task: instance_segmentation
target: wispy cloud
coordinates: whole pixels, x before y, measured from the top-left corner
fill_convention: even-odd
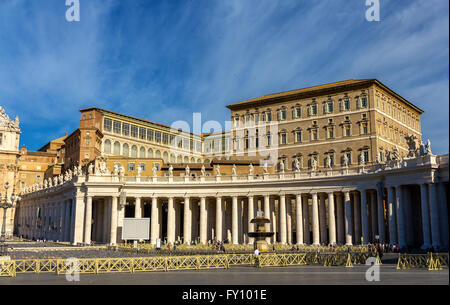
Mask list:
[[[81,0],[81,23],[68,23],[65,19],[65,0],[36,1],[5,0],[0,3],[0,102],[10,114],[19,114],[22,124],[22,142],[35,149],[51,138],[77,128],[79,108],[97,106],[167,124],[180,119],[190,120],[193,112],[202,112],[204,120],[229,120],[227,104],[265,94],[351,78],[377,78],[426,111],[422,121],[424,137],[432,139],[434,152],[448,153],[448,55],[448,2],[436,0],[420,1],[381,0],[381,23],[370,23],[365,20],[365,1],[327,0],[310,1],[306,0],[239,0],[215,1]]]

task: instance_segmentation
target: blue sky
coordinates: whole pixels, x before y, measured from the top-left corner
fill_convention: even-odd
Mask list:
[[[203,121],[212,120],[223,122],[230,119],[225,105],[266,94],[348,79],[376,78],[425,111],[422,120],[423,138],[431,138],[433,153],[447,153],[449,145],[449,2],[445,0],[380,0],[381,22],[367,22],[365,18],[365,0],[170,0],[163,1],[143,0],[80,0],[81,21],[69,23],[65,18],[65,0],[0,0],[0,103],[11,117],[19,115],[22,129],[21,142],[31,149],[38,149],[51,139],[70,133],[78,127],[79,109],[96,106],[170,125],[177,120],[192,120],[192,112],[201,112]]]

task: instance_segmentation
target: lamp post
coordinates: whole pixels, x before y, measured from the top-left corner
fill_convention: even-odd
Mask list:
[[[7,209],[10,208],[15,208],[15,203],[14,205],[15,200],[19,201],[21,197],[17,196],[17,198],[13,193],[10,198],[10,202],[8,202],[7,193],[7,191],[9,187],[9,183],[7,181],[4,187],[5,189],[5,196],[3,199],[0,193],[0,208],[4,209],[2,226],[0,240],[0,255],[6,255],[7,251],[7,245],[5,244],[6,236],[6,217]]]

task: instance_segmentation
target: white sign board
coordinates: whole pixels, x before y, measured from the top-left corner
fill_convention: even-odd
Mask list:
[[[123,218],[122,240],[150,240],[150,218]]]

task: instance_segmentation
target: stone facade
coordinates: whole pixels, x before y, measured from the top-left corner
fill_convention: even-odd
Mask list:
[[[17,117],[12,121],[0,105],[0,196],[1,201],[7,200],[10,201],[11,196],[14,192],[18,194],[17,185],[17,177],[19,168],[18,164],[19,150],[19,142],[21,133],[19,123],[19,118]],[[7,236],[11,235],[13,230],[14,210],[12,209],[7,209],[5,214],[5,209],[0,209],[0,230],[4,229]],[[4,188],[7,183],[9,187],[7,190]]]
[[[397,148],[399,158],[407,156],[411,147],[407,137],[411,137],[417,150],[421,142],[420,115],[424,112],[394,92],[377,80],[351,80],[319,86],[269,95],[229,105],[233,127],[231,131],[234,153],[253,156],[274,154],[277,162],[283,160],[287,168],[293,168],[294,160],[299,159],[302,168],[311,168],[312,157],[317,160],[319,168],[327,168],[327,157],[331,158],[331,167],[341,167],[344,163],[344,156],[348,156],[349,164],[359,164],[362,153],[366,164],[375,164],[377,160],[385,161],[393,155],[393,151]]]
[[[287,171],[283,173],[265,173],[261,175],[241,174],[188,177],[170,175],[166,177],[128,176],[100,170],[106,166],[100,161],[85,174],[81,171],[57,181],[52,187],[35,186],[24,193],[18,213],[18,234],[26,237],[66,241],[76,244],[93,242],[115,244],[121,241],[121,233],[124,217],[151,217],[150,242],[154,244],[158,238],[171,243],[177,241],[189,243],[195,240],[205,244],[209,240],[226,240],[234,244],[250,244],[254,241],[247,235],[254,230],[250,221],[259,209],[272,221],[267,230],[277,233],[267,242],[286,244],[357,244],[380,241],[405,246],[428,248],[432,246],[442,248],[448,247],[447,189],[448,185],[448,156],[423,155],[406,159],[400,163],[395,161],[364,167],[360,166],[324,172],[304,171]]]

